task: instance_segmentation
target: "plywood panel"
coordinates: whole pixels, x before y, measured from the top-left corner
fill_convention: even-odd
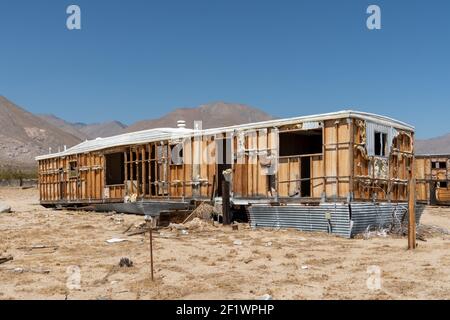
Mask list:
[[[319,198],[321,197],[324,190],[324,182],[322,178],[320,177],[323,177],[323,157],[321,156],[315,156],[317,157],[312,157],[312,159],[311,163],[312,169],[311,176],[314,178],[320,178],[318,179],[312,179],[311,183],[312,185],[312,197],[315,198]]]

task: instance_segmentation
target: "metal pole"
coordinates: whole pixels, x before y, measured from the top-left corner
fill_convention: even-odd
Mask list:
[[[410,177],[409,182],[408,212],[409,216],[408,223],[408,249],[412,250],[416,248],[416,230],[415,207],[415,193],[416,186],[414,174],[414,155],[411,161],[409,173]]]

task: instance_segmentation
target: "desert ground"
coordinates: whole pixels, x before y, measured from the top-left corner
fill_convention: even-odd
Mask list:
[[[325,234],[307,233],[294,230],[253,230],[246,224],[239,224],[239,230],[195,220],[186,231],[165,228],[154,231],[154,252],[155,280],[151,280],[150,271],[149,234],[125,235],[125,231],[134,229],[145,221],[142,216],[44,209],[39,205],[37,189],[0,188],[0,200],[12,206],[13,213],[0,214],[0,258],[11,255],[14,259],[0,264],[0,299],[254,299],[269,295],[274,299],[450,299],[450,235],[438,232],[427,235],[425,241],[420,241],[416,251],[407,251],[407,239],[395,236],[374,235],[370,238],[345,239]],[[450,208],[428,208],[422,218],[422,224],[450,229]],[[373,265],[379,270],[380,286],[373,286]],[[130,267],[119,267],[120,258],[129,258],[134,264]],[[119,238],[127,241],[112,243],[105,241],[114,238]]]

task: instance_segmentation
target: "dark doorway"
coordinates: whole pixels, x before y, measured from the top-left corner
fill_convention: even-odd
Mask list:
[[[106,165],[106,185],[115,185],[124,184],[125,175],[124,172],[124,153],[114,153],[105,155]]]
[[[302,178],[301,185],[301,197],[311,197],[311,161],[310,157],[303,157],[305,158],[301,158],[301,180]],[[302,180],[304,179],[309,179],[307,180]]]
[[[221,198],[223,194],[222,187],[222,183],[224,179],[223,171],[232,168],[232,157],[231,138],[226,138],[222,139],[216,139],[216,151],[217,173],[218,177],[217,186],[217,196]]]

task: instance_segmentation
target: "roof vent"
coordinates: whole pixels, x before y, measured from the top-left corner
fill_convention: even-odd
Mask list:
[[[177,123],[177,127],[181,129],[187,128],[186,127],[186,121],[184,120],[178,120]]]

